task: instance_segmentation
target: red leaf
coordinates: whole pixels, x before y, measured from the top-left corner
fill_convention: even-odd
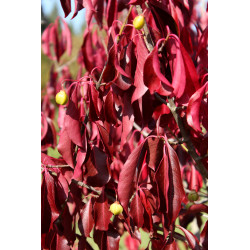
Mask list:
[[[177,98],[180,98],[183,94],[185,89],[186,83],[186,75],[185,71],[184,62],[181,51],[181,44],[180,39],[173,35],[169,37],[167,44],[168,51],[170,55],[169,56],[169,61],[170,67],[172,74],[172,86],[174,89],[173,93],[174,93]]]
[[[41,143],[41,149],[42,151],[46,151],[48,148],[49,147],[55,148],[56,146],[56,130],[52,120],[48,117],[45,117],[42,112],[42,122],[46,122],[43,124],[42,123],[43,128],[44,128],[42,132],[43,133]]]
[[[144,222],[143,213],[144,209],[140,198],[137,192],[136,193],[130,205],[130,214],[132,218],[135,225],[136,226],[139,228],[141,228],[142,227]]]
[[[63,46],[64,50],[66,50],[69,56],[71,55],[72,47],[71,33],[69,28],[67,24],[64,19],[61,19],[63,23],[63,27],[61,37],[61,42]]]
[[[103,81],[107,83],[115,80],[117,76],[117,71],[115,67],[115,49],[114,44],[110,49],[108,54],[108,58],[107,62],[106,67],[103,74]]]
[[[79,236],[78,250],[93,250],[93,249],[89,243],[87,241],[85,237],[81,236]]]
[[[41,232],[42,234],[50,232],[49,231],[49,230],[51,222],[51,211],[49,203],[47,197],[47,189],[46,185],[45,176],[43,175],[42,183],[41,188]]]
[[[45,165],[55,166],[56,165],[66,165],[66,161],[65,163],[64,159],[58,159],[47,155],[43,153],[41,153],[41,162]]]
[[[123,97],[123,110],[122,123],[122,127],[121,144],[121,148],[127,141],[127,137],[128,135],[131,131],[133,127],[134,119],[134,114],[133,107],[131,103],[131,95],[127,92],[126,91]]]
[[[189,101],[187,108],[187,121],[188,125],[198,132],[202,132],[200,126],[200,107],[203,96],[207,88],[208,82],[205,83],[205,84],[192,95]]]
[[[139,245],[139,241],[133,238],[129,235],[127,235],[124,240],[124,243],[127,248],[127,249],[132,250],[138,250],[140,243]]]
[[[142,143],[136,148],[135,148],[129,156],[121,171],[119,178],[118,185],[118,193],[119,199],[126,213],[128,214],[128,205],[132,189],[133,189],[133,184],[135,176],[136,169],[140,167],[144,158],[146,151],[144,147],[144,143]]]
[[[51,56],[50,45],[50,30],[53,25],[54,24],[49,24],[47,28],[44,31],[42,35],[42,47],[41,45],[44,54],[48,56],[51,59],[53,59],[52,54]]]
[[[80,223],[79,228],[81,232],[83,228],[84,237],[90,237],[90,233],[92,230],[94,226],[94,220],[92,214],[92,197],[85,205],[83,209],[81,209],[80,214],[81,221],[79,221]]]
[[[174,239],[173,242],[169,244],[168,244],[162,249],[167,250],[179,250],[179,248],[178,248],[176,243]]]
[[[151,207],[149,202],[147,198],[146,197],[145,193],[140,189],[140,197],[143,205],[147,213],[149,222],[149,227],[150,227],[149,229],[152,233],[153,229],[153,223],[152,216]],[[144,225],[145,223],[146,219],[145,221],[144,219]],[[145,212],[144,215],[145,217]]]
[[[91,20],[92,19],[92,15],[93,15],[95,11],[93,6],[91,0],[75,0],[75,11],[71,19],[73,19],[78,13],[78,11],[82,10],[80,9],[86,8],[86,22],[89,28]]]
[[[96,187],[101,187],[108,183],[110,179],[111,175],[110,176],[110,171],[108,163],[107,155],[105,153],[95,146],[94,146],[88,159],[86,163],[85,164],[87,172],[85,176],[87,179],[87,184]]]
[[[113,144],[112,139],[110,135],[106,129],[101,125],[98,123],[96,123],[97,126],[100,134],[101,136],[101,138],[107,152],[107,154],[108,152],[111,158],[113,154]]]
[[[102,0],[94,0],[93,3],[93,4],[96,8],[94,9],[96,9],[95,18],[97,22],[101,29],[103,25],[102,26],[103,13],[104,5],[104,1]]]
[[[166,144],[168,149],[169,165],[169,186],[168,197],[169,201],[168,206],[169,210],[167,215],[169,220],[169,224],[172,224],[176,219],[180,211],[181,207],[181,203],[185,197],[185,194],[183,186],[182,181],[179,162],[177,155],[175,151],[169,144],[166,139]]]
[[[109,226],[110,220],[111,216],[112,218],[112,214],[109,210],[109,207],[105,193],[103,188],[102,192],[98,199],[96,201],[94,205],[94,212],[95,228],[98,230],[107,231]]]
[[[76,160],[76,165],[74,170],[74,174],[72,178],[79,181],[82,181],[82,176],[84,172],[83,168],[83,164],[86,158],[87,154],[88,147],[86,135],[86,128],[85,128],[83,136],[83,144],[84,148],[79,148],[77,153]]]
[[[93,121],[99,120],[99,117],[100,113],[98,107],[98,92],[92,84],[88,90],[89,90],[89,118],[92,122]]]
[[[194,63],[193,63],[192,59],[181,43],[180,41],[180,47],[184,63],[185,67],[186,77],[186,82],[187,86],[186,89],[190,95],[191,94],[196,90],[199,89],[199,77],[196,70]]]
[[[193,205],[189,207],[188,211],[185,213],[190,214],[196,214],[202,212],[204,212],[208,213],[208,206],[203,204],[193,204]]]
[[[105,118],[107,122],[115,125],[117,124],[117,117],[115,107],[114,108],[113,92],[110,90],[107,95],[104,103],[104,110]]]
[[[48,128],[48,124],[46,118],[46,117],[43,113],[42,111],[41,114],[41,139],[42,141],[45,136],[47,132]]]
[[[105,231],[95,230],[94,231],[94,240],[95,242],[98,246],[100,250],[108,250],[107,243],[107,235]]]
[[[50,206],[51,211],[52,215],[51,225],[56,220],[59,215],[59,212],[56,205],[55,200],[55,183],[54,179],[49,173],[47,169],[45,169],[45,179],[47,191],[47,199]]]
[[[164,148],[164,155],[162,160],[157,171],[155,176],[159,190],[160,204],[160,211],[163,212],[168,212],[168,199],[169,181],[169,164],[167,155],[165,155],[166,153]]]
[[[131,5],[141,5],[146,1],[144,0],[130,0],[128,4]]]
[[[199,245],[199,242],[196,236],[186,229],[180,226],[176,225],[176,227],[177,227],[183,231],[188,242],[189,246],[192,250],[199,250],[201,249]]]
[[[152,52],[153,54],[153,65],[155,72],[157,76],[161,81],[162,83],[161,82],[162,87],[157,91],[159,94],[165,95],[169,95],[173,92],[174,88],[173,81],[171,86],[170,82],[166,79],[166,78],[162,72],[161,71],[162,66],[161,65],[159,59],[158,53],[159,43],[160,45],[163,40],[164,42],[164,39],[159,39],[161,40],[158,40],[156,45]]]
[[[154,54],[157,53],[158,53],[157,48],[155,47],[152,52],[148,55],[145,61],[143,71],[143,79],[144,83],[148,88],[151,94],[155,94],[153,93],[158,90],[161,86],[161,82],[155,72],[154,67],[152,67],[153,63]]]
[[[65,14],[65,19],[71,11],[71,0],[60,0],[63,10]]]
[[[107,9],[107,23],[108,27],[111,27],[114,20],[118,18],[116,18],[117,16],[117,0],[108,0]]]
[[[57,239],[56,250],[71,250],[71,248],[68,244],[68,243],[67,239],[63,236],[61,236],[57,234]]]
[[[119,250],[119,246],[120,236],[118,232],[117,232],[110,224],[109,229],[107,232],[107,249],[110,250]]]
[[[64,127],[60,133],[60,135],[59,142],[57,148],[59,152],[70,167],[74,168],[73,157],[73,151],[74,153],[72,146],[72,141],[71,141],[65,128]]]
[[[164,154],[163,151],[164,142],[163,138],[155,137],[148,137],[146,147],[148,152],[147,155],[146,160],[148,164],[148,167],[155,171],[160,163]]]
[[[73,85],[71,85],[69,91],[68,89],[69,95],[69,102],[67,108],[66,115],[64,121],[65,126],[68,136],[72,141],[75,144],[81,147],[83,147],[82,142],[80,128],[80,124],[79,119],[80,121],[80,115],[78,107],[77,89],[77,85],[75,84]],[[70,94],[71,92],[71,96]]]
[[[200,237],[200,241],[204,250],[207,250],[208,248],[208,221],[206,221],[205,225],[201,233]]]
[[[143,40],[141,36],[139,36],[138,41],[136,46],[137,52],[137,64],[134,79],[134,85],[136,88],[133,94],[131,102],[132,103],[142,97],[148,89],[144,84],[143,77],[143,72],[144,64],[148,55],[148,51]]]

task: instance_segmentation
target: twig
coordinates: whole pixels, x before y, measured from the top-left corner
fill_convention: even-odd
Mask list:
[[[184,242],[186,242],[186,238],[182,235],[180,233],[174,232],[174,236],[173,234],[174,238],[175,238]]]
[[[101,195],[101,191],[99,191],[94,188],[93,187],[86,184],[82,182],[74,180],[73,178],[72,181],[73,182],[78,185],[82,187],[84,187],[90,190],[95,192],[99,195]]]
[[[169,102],[168,103],[163,99],[161,98],[159,94],[155,92],[154,94],[156,98],[169,107],[170,110],[179,128],[183,138],[186,143],[188,151],[187,151],[196,163],[195,167],[201,174],[205,182],[208,177],[207,171],[205,167],[201,161],[201,157],[196,153],[194,146],[190,138],[190,136],[188,132],[187,132],[183,122],[182,119],[177,112],[177,108],[173,100],[169,98],[168,100]]]
[[[117,38],[117,44],[119,42],[120,38],[121,35],[127,22],[129,16],[132,10],[133,6],[132,4],[129,9],[128,13],[122,25]]]
[[[96,89],[98,90],[100,88],[103,75],[107,65],[108,59],[107,60],[103,69],[99,78],[98,82],[96,84]]]
[[[145,131],[142,131],[142,129],[138,124],[134,122],[133,125],[133,127],[139,131],[145,138],[148,137],[149,134]]]
[[[151,37],[148,27],[146,23],[146,20],[145,23],[143,27],[144,34],[143,38],[144,36],[144,39],[146,46],[150,53],[152,51],[154,47],[154,43]],[[136,5],[136,9],[138,14],[141,15],[142,13],[142,9],[140,5]]]
[[[70,60],[64,64],[60,66],[58,64],[56,71],[57,72],[61,72],[62,70],[65,66],[69,66],[71,64],[76,61],[77,57],[76,55],[75,57]]]
[[[68,165],[54,165],[56,166],[50,165],[45,165],[46,167],[51,168],[62,168],[71,167]]]

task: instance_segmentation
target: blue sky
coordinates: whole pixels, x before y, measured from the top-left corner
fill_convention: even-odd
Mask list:
[[[71,12],[66,19],[65,19],[67,23],[72,25],[74,32],[77,33],[81,32],[81,28],[83,24],[85,21],[85,9],[81,10],[74,19],[70,20],[73,15],[75,9],[74,0],[71,0],[72,10]],[[41,2],[43,9],[45,15],[49,15],[53,9],[54,5],[57,5],[58,13],[60,16],[64,18],[64,13],[60,3],[60,0],[42,0]]]

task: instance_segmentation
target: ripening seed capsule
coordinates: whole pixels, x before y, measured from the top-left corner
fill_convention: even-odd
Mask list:
[[[199,196],[197,192],[193,190],[194,191],[191,191],[188,195],[188,200],[192,202],[195,201],[197,201],[199,198]]]
[[[56,98],[54,99],[56,99],[56,103],[61,105],[65,105],[68,101],[68,97],[67,93],[63,90],[62,90],[56,94]]]
[[[142,29],[145,23],[145,19],[143,15],[140,15],[134,18],[136,19],[133,20],[133,24],[134,28],[138,30]]]
[[[117,200],[116,202],[115,202],[110,206],[110,210],[114,215],[118,215],[122,213],[123,212],[123,208]]]

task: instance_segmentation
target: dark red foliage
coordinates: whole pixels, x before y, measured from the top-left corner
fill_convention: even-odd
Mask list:
[[[76,62],[79,67],[76,76],[71,75],[71,65],[61,61],[64,52],[71,54],[72,45],[70,30],[64,20],[58,18],[45,29],[42,35],[42,51],[52,62],[49,80],[42,92],[41,115],[41,162],[42,172],[41,195],[41,249],[92,249],[86,238],[91,237],[101,250],[118,250],[121,236],[126,233],[124,244],[129,249],[137,249],[142,241],[140,228],[150,235],[150,241],[146,249],[178,249],[178,240],[185,238],[185,246],[194,249],[207,249],[208,241],[208,222],[202,229],[201,215],[208,212],[207,200],[208,140],[208,38],[207,7],[203,12],[203,17],[199,16],[200,1],[148,0],[75,0],[75,10],[69,0],[60,0],[66,18],[73,11],[73,19],[82,9],[86,9],[86,28],[83,35],[83,41]],[[133,20],[138,14],[142,10],[146,23],[142,30],[136,30],[132,25]],[[54,100],[57,93],[63,89],[69,97],[66,105],[57,105]],[[119,202],[123,209],[119,215],[113,216],[109,208],[113,202]],[[199,200],[192,203],[188,201],[188,194],[192,189],[199,193]],[[193,220],[197,221],[199,232],[192,232],[186,229]],[[59,150],[58,158],[52,157],[49,153],[51,148]],[[175,230],[176,226],[184,233],[181,237]],[[178,218],[179,226],[175,225]]]

